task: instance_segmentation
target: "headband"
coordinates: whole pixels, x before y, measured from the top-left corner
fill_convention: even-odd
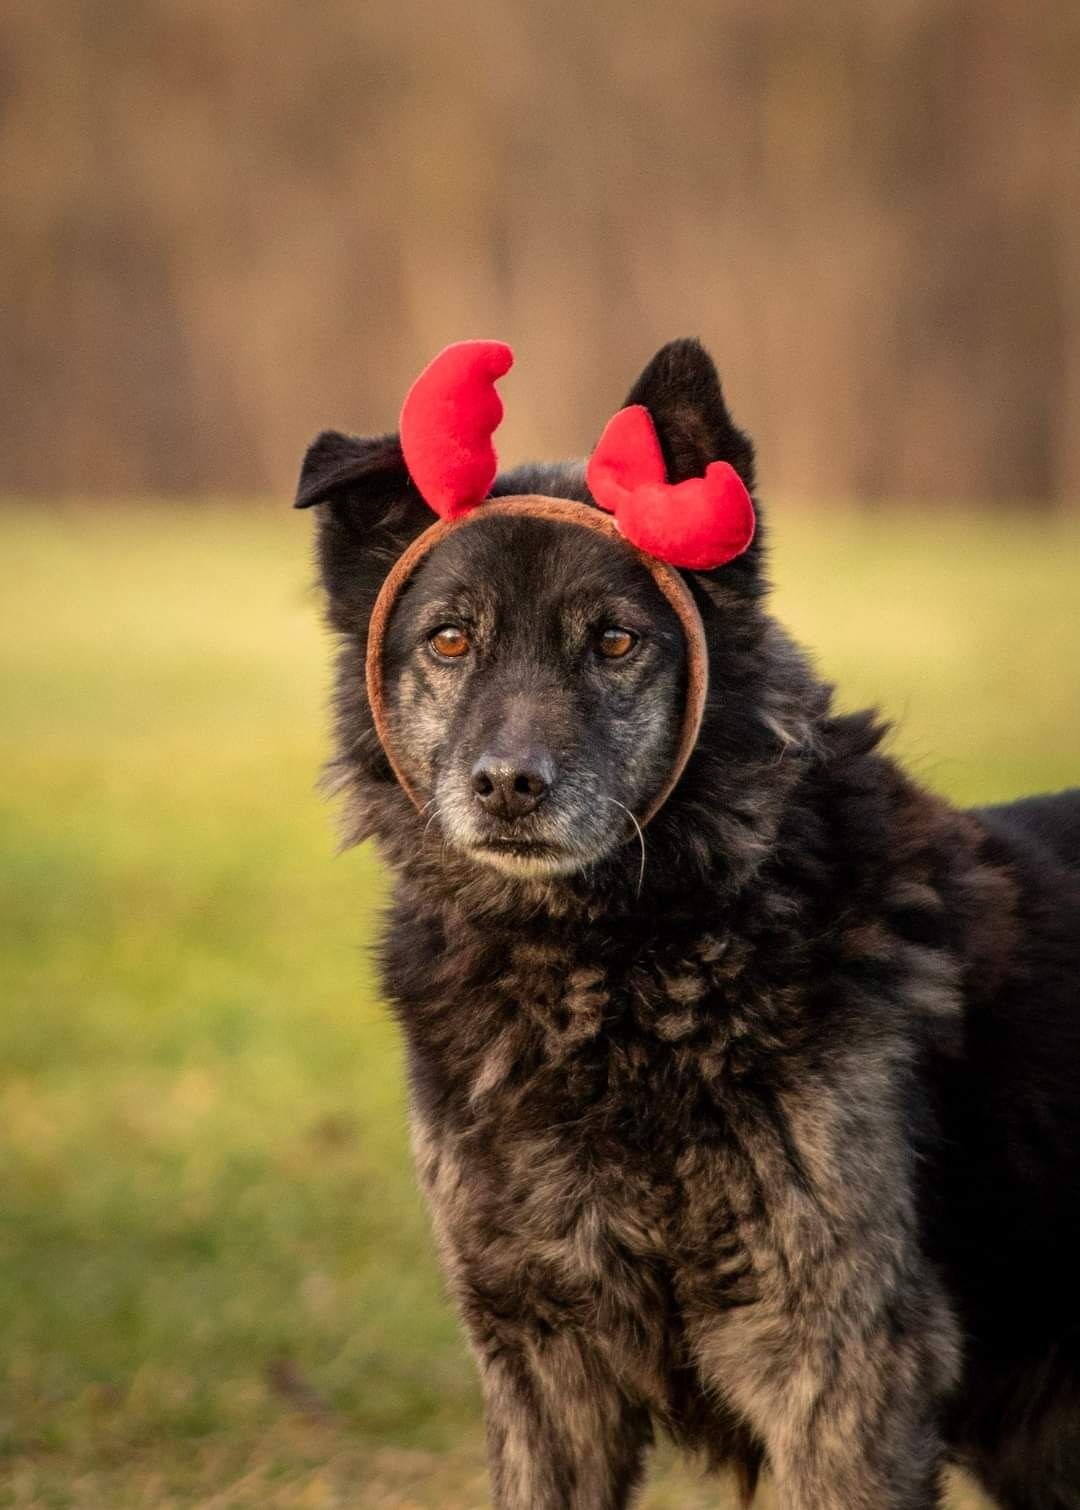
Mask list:
[[[505,412],[494,383],[512,366],[511,348],[498,341],[467,341],[448,346],[424,370],[406,395],[399,426],[401,449],[411,480],[439,518],[407,547],[382,584],[370,620],[365,673],[375,729],[397,781],[417,809],[424,806],[395,755],[389,724],[383,672],[383,650],[388,623],[403,587],[430,551],[449,535],[478,517],[531,516],[587,528],[613,539],[633,553],[678,616],[686,640],[688,673],[682,722],[672,766],[663,785],[636,820],[644,828],[670,795],[693,752],[703,717],[708,687],[708,661],[704,628],[692,594],[676,568],[708,571],[745,552],[754,535],[755,519],[750,493],[727,462],[711,462],[703,475],[670,485],[657,433],[645,406],[624,407],[610,420],[587,466],[587,482],[601,512],[582,503],[535,495],[487,498],[498,469],[492,437]]]

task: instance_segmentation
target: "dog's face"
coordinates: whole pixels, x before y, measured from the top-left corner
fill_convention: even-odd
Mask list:
[[[346,791],[349,840],[380,834],[396,862],[439,866],[444,857],[478,877],[557,878],[596,874],[605,855],[636,864],[634,819],[661,790],[673,766],[684,710],[688,654],[681,625],[649,573],[623,543],[571,522],[477,511],[425,557],[396,602],[384,642],[384,687],[395,755],[426,808],[418,815],[399,790],[375,730],[363,678],[369,621],[379,590],[396,559],[436,518],[410,482],[396,435],[362,439],[327,431],[309,448],[301,475],[297,506],[319,505],[318,550],[331,624],[341,638],[337,700],[338,755],[331,768],[334,785]],[[705,828],[719,832],[730,853],[752,864],[768,804],[760,792],[760,772],[777,770],[778,729],[786,714],[763,684],[760,535],[745,554],[714,572],[687,579],[703,616],[708,645],[710,693],[699,748],[651,832],[650,851],[662,833],[677,855],[705,854]],[[714,365],[697,342],[675,342],[658,353],[625,400],[650,410],[671,482],[702,474],[710,461],[725,460],[753,487],[753,450],[727,414]],[[580,465],[526,467],[497,478],[492,494],[539,494],[591,502]],[[714,774],[694,786],[706,756]]]
[[[634,835],[633,817],[661,787],[673,760],[682,713],[687,653],[679,620],[649,574],[623,545],[578,525],[504,516],[486,520],[478,516],[435,548],[422,565],[392,615],[384,659],[389,713],[397,757],[429,806],[426,816],[451,846],[478,862],[516,875],[545,876],[582,870]]]

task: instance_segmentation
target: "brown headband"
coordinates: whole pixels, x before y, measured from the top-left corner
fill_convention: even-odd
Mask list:
[[[428,553],[450,534],[476,520],[500,515],[533,517],[580,525],[620,542],[649,573],[679,619],[685,635],[688,657],[686,698],[679,738],[672,767],[664,784],[637,820],[643,828],[667,801],[694,750],[703,717],[708,687],[708,658],[704,628],[691,592],[675,568],[638,550],[623,537],[611,515],[578,502],[530,494],[485,501],[481,507],[452,519],[439,519],[414,540],[395,563],[380,589],[370,620],[366,665],[366,683],[375,729],[397,781],[418,811],[425,807],[396,758],[390,736],[383,673],[383,649],[389,620],[405,583]]]

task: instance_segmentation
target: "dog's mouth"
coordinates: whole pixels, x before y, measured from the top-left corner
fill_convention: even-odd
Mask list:
[[[526,839],[513,836],[500,836],[477,840],[468,846],[469,851],[476,859],[508,874],[539,877],[563,874],[579,869],[583,859],[564,847],[550,842]]]
[[[445,843],[478,866],[521,879],[564,877],[587,869],[619,843],[620,829],[611,823],[612,816],[621,818],[620,803],[606,802],[588,790],[580,801],[544,801],[536,810],[513,819],[500,819],[479,810],[471,792],[464,793],[449,780],[438,794],[437,818]]]
[[[533,853],[556,852],[557,847],[549,843],[541,841],[524,839],[513,836],[505,836],[486,839],[478,842],[476,847],[482,849],[491,849],[503,852]]]

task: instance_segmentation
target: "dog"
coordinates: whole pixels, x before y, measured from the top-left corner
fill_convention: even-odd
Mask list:
[[[1080,1496],[1080,790],[965,812],[920,787],[885,750],[876,714],[834,712],[831,689],[769,611],[764,532],[718,568],[679,572],[703,626],[708,685],[692,754],[650,824],[636,822],[670,771],[687,696],[688,639],[639,554],[614,534],[482,506],[423,555],[384,628],[381,738],[365,669],[373,609],[394,565],[433,522],[396,435],[362,439],[324,431],[303,460],[297,505],[317,507],[317,555],[330,625],[340,641],[331,783],[342,795],[348,843],[374,836],[396,882],[381,941],[382,985],[406,1039],[414,1154],[440,1254],[482,1381],[493,1501],[500,1510],[612,1510],[630,1503],[656,1432],[736,1474],[747,1504],[763,1471],[785,1510],[920,1510],[942,1504],[944,1468],[962,1464],[1003,1510],[1067,1510]],[[673,486],[723,461],[752,495],[755,451],[729,415],[713,361],[695,341],[675,341],[656,354],[627,399],[648,412]],[[594,504],[581,463],[502,471],[489,494]]]

